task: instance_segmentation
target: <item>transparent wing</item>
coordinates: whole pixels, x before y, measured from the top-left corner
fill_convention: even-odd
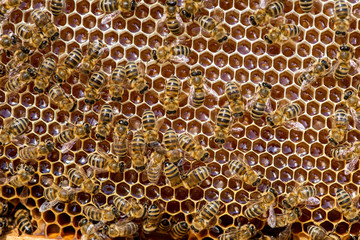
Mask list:
[[[350,162],[345,165],[345,175],[348,175],[355,170],[356,166],[357,162],[358,164],[359,156],[357,156],[353,158]]]
[[[350,108],[350,112],[353,119],[356,125],[356,128],[360,129],[360,122],[357,116],[356,110],[352,108]]]
[[[285,127],[289,129],[293,129],[299,131],[305,131],[305,126],[304,128],[303,124],[300,123],[292,120],[288,121],[287,120],[284,124]]]
[[[192,85],[190,88],[189,95],[189,102],[192,106],[193,104],[193,100],[195,89]]]
[[[175,62],[177,63],[186,62],[186,63],[189,62],[189,58],[188,57],[183,55],[178,55],[180,56],[171,56],[171,57],[170,59]]]
[[[74,139],[67,143],[63,144],[62,149],[61,147],[61,152],[64,153],[69,152],[67,151],[71,150],[72,147],[76,144],[79,139],[77,138]]]
[[[58,203],[59,203],[59,200],[57,199],[54,200],[50,202],[48,201],[46,201],[41,205],[39,210],[40,212],[44,212],[50,209]]]
[[[315,206],[320,204],[320,200],[318,198],[314,197],[311,197],[306,200],[306,205],[309,206]]]
[[[214,20],[218,23],[221,23],[223,21],[224,13],[221,9],[217,8],[213,11],[213,14],[211,15]]]
[[[255,95],[256,96],[254,96],[250,99],[246,105],[246,109],[249,111],[253,106],[259,98],[259,96],[256,92]]]
[[[260,0],[260,1],[259,5],[261,9],[264,9],[267,5],[269,1],[267,0]]]
[[[273,113],[273,110],[270,99],[268,98],[266,101],[265,108],[265,112],[271,113],[272,111]]]
[[[267,219],[267,222],[270,227],[274,228],[276,224],[276,215],[274,209],[274,205],[271,205],[269,209],[269,215]]]
[[[353,152],[355,148],[354,146],[350,147],[341,147],[339,148],[343,148],[339,153],[337,157],[335,159],[339,160],[340,159],[345,157]]]
[[[216,99],[217,102],[219,98],[219,96],[216,91],[215,91],[211,88],[205,84],[204,83],[204,87],[207,94],[210,95],[214,96]]]
[[[165,13],[164,14],[161,18],[157,23],[157,32],[162,32],[162,28],[163,30],[166,25],[166,19],[167,17]]]
[[[114,19],[119,15],[120,15],[121,11],[116,11],[109,14],[106,14],[101,21],[101,24],[105,24],[104,25],[108,23]]]

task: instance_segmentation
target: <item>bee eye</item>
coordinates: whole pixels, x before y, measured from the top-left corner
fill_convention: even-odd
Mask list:
[[[126,121],[124,121],[124,125],[127,126],[128,126],[128,122]]]

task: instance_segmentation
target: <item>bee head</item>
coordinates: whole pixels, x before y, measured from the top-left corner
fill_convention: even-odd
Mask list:
[[[152,54],[154,60],[158,60],[157,53],[155,49],[154,51],[153,49]]]
[[[249,229],[252,235],[255,235],[256,231],[256,229],[254,225],[252,224],[250,224],[249,227]]]
[[[147,84],[140,92],[140,94],[144,94],[149,88],[149,87]]]
[[[217,41],[220,43],[224,42],[228,39],[228,35],[225,35],[225,36]]]
[[[95,100],[93,100],[85,99],[85,103],[89,105],[91,105],[95,104]]]
[[[105,140],[105,137],[99,134],[97,134],[95,135],[96,139],[101,140]]]
[[[142,167],[136,167],[134,168],[138,171],[142,171],[145,170],[145,166],[140,166]]]
[[[77,101],[75,101],[72,108],[71,107],[70,112],[72,112],[76,109],[77,105]],[[42,90],[41,89],[41,91],[42,91]],[[39,92],[40,92],[40,91],[39,90]]]
[[[97,184],[96,184],[92,193],[95,194],[99,192],[100,186]]]
[[[128,121],[124,120],[119,120],[118,124],[119,123],[121,125],[128,126]]]
[[[122,99],[122,97],[112,97],[111,99],[112,101],[116,101],[120,102]]]
[[[19,39],[14,35],[12,35],[11,38],[11,43],[12,45],[16,45],[19,41]]]
[[[263,86],[267,88],[272,89],[272,85],[266,82],[263,82],[262,85]]]
[[[346,34],[346,32],[342,31],[336,31],[335,33],[336,35],[340,35],[345,36]]]
[[[259,176],[257,179],[252,185],[255,187],[260,183],[261,179]]]
[[[119,161],[119,166],[120,172],[124,172],[125,170],[125,162],[121,161],[120,163]]]
[[[54,143],[49,139],[47,139],[46,142],[46,147],[50,150],[48,151],[53,151],[54,147]]]
[[[39,47],[39,49],[44,49],[47,45],[48,42],[45,40],[44,40]]]
[[[23,169],[26,169],[24,170],[30,174],[34,174],[35,172],[34,168],[31,166],[27,166]]]
[[[272,44],[273,43],[269,38],[267,34],[264,36],[264,39],[268,44]]]
[[[331,145],[336,146],[339,144],[332,138],[329,138],[328,140]]]
[[[137,5],[136,1],[134,0],[131,2],[131,11],[134,11]]]
[[[168,111],[170,110],[166,111],[166,114],[171,115],[175,115],[177,111],[176,110],[172,111]]]
[[[257,26],[257,23],[254,16],[253,15],[249,17],[250,22],[253,26]]]
[[[56,41],[54,40],[58,39],[59,35],[59,32],[56,32],[52,37],[51,35],[51,39],[50,37],[51,41]]]
[[[345,92],[344,96],[344,100],[347,100],[353,93],[353,91],[351,90],[349,90]]]
[[[225,143],[225,140],[224,139],[220,139],[216,138],[215,141],[216,143],[223,144]]]
[[[87,224],[88,220],[85,218],[84,218],[80,220],[78,224],[79,224],[80,227],[85,226],[83,225]]]
[[[266,119],[268,124],[272,127],[276,126],[275,125],[271,116],[268,116]]]
[[[275,199],[276,198],[278,194],[276,190],[274,188],[270,188],[269,191],[270,192],[274,195]]]
[[[193,16],[185,10],[182,10],[181,13],[183,16],[187,18],[191,18]]]
[[[205,152],[203,156],[200,160],[200,161],[204,161],[209,157],[209,153],[207,152]]]
[[[27,68],[27,71],[29,74],[33,79],[37,76],[37,72],[35,68]]]
[[[341,51],[350,51],[350,47],[344,44],[345,45],[341,45],[340,48]]]
[[[241,113],[236,113],[232,114],[235,116],[233,117],[237,117],[235,118],[243,116],[243,112],[239,112]]]
[[[324,69],[329,69],[329,65],[327,61],[325,60],[321,60],[322,65],[326,68]]]
[[[296,207],[294,210],[296,215],[299,217],[303,214],[302,213],[300,209],[301,208]]]
[[[177,5],[177,1],[171,0],[167,0],[166,3],[166,5],[171,6],[176,6]]]
[[[195,77],[196,76],[202,75],[202,71],[197,69],[193,70],[192,69],[191,76]]]
[[[29,54],[30,53],[30,49],[26,47],[21,47],[21,51],[26,54]]]
[[[85,123],[84,126],[86,134],[89,134],[91,130],[91,125],[89,123]]]

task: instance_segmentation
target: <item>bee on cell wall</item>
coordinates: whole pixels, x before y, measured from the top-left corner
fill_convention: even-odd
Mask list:
[[[354,59],[354,51],[349,45],[343,44],[337,50],[337,56],[336,58],[337,62],[333,68],[334,68],[333,75],[334,79],[338,81],[342,81],[348,74],[350,70],[350,66],[352,66],[356,69],[360,68],[359,67],[353,59]]]
[[[54,84],[50,89],[48,93],[48,95],[51,101],[56,105],[57,105],[60,110],[71,112],[75,110],[77,106],[77,101],[75,100],[70,96],[66,94],[59,84]]]
[[[342,213],[344,218],[350,222],[358,221],[359,219],[359,211],[356,206],[356,204],[353,200],[351,196],[346,190],[339,188],[337,189],[336,190],[336,202]]]
[[[125,67],[120,65],[116,67],[112,73],[111,78],[109,85],[109,93],[111,97],[111,100],[114,101],[120,102],[122,99],[126,85],[127,85],[126,80],[126,74]]]
[[[51,20],[49,16],[43,11],[39,9],[34,9],[31,13],[30,15],[35,24],[44,35],[52,41],[52,42],[57,40],[59,37],[59,30],[56,26]]]
[[[44,141],[35,146],[28,146],[20,150],[19,151],[19,157],[22,161],[26,161],[35,160],[41,157],[46,156],[53,151],[54,151],[54,142],[50,139],[48,139]]]
[[[111,131],[113,124],[112,125],[114,115],[113,111],[112,106],[108,104],[104,104],[101,109],[100,112],[99,121],[97,124],[95,131],[95,136],[97,140],[105,140],[109,135]]]
[[[98,8],[106,14],[102,20],[101,19],[101,24],[106,24],[115,19],[120,13],[123,17],[125,13],[126,14],[134,12],[137,6],[137,4],[135,0],[100,0],[98,4]]]
[[[225,93],[228,100],[229,104],[232,114],[235,118],[241,117],[243,114],[245,110],[245,106],[242,95],[240,87],[238,83],[234,81],[229,81],[231,82],[227,82],[225,86]]]
[[[191,53],[191,49],[185,45],[182,45],[183,41],[184,40],[180,39],[169,43],[166,39],[163,46],[158,46],[156,50],[152,50],[152,58],[157,62],[163,63],[168,61],[177,63],[182,62],[187,62],[189,61],[188,57]]]
[[[91,106],[95,104],[95,102],[99,100],[101,96],[100,93],[102,89],[105,85],[106,79],[107,78],[104,72],[100,71],[98,72],[93,73],[87,82],[84,92],[85,103],[90,106]]]
[[[9,79],[6,83],[5,81],[4,89],[6,92],[11,94],[19,92],[21,89],[27,85],[37,77],[38,73],[36,69],[32,67],[27,67],[27,68],[20,71],[18,75],[9,78]]]
[[[96,65],[99,61],[104,52],[105,46],[105,44],[100,40],[96,40],[93,42],[89,43],[87,52],[83,59],[82,60],[80,69],[84,72],[84,73],[89,74],[93,71]]]
[[[128,122],[127,120],[120,119],[116,124],[114,129],[113,136],[114,141],[113,144],[113,151],[116,156],[120,159],[125,158],[128,154],[129,141],[128,137],[129,133]]]
[[[221,11],[215,11],[213,17],[204,15],[200,16],[196,21],[200,26],[201,28],[210,34],[211,38],[221,44],[227,41],[230,34],[227,31],[224,27],[222,23],[223,22],[222,13]]]
[[[179,144],[180,148],[184,151],[184,154],[191,158],[195,160],[204,162],[208,159],[210,155],[207,149],[204,148],[200,143],[198,139],[194,139],[190,134],[185,133],[181,135],[180,135],[178,139],[179,139]]]
[[[293,223],[297,221],[301,217],[302,213],[301,209],[297,207],[294,207],[296,208],[284,210],[282,214],[276,214],[274,221],[270,226],[273,228],[277,228],[284,227]],[[268,222],[269,224],[269,221]]]
[[[259,83],[258,88],[257,86],[256,92],[253,98],[247,103],[246,108],[250,113],[251,111],[251,118],[255,121],[259,120],[263,116],[265,112],[271,112],[272,110],[271,104],[269,99],[270,97],[272,86],[270,83],[264,82],[263,83]]]
[[[312,240],[340,240],[341,238],[335,234],[334,234],[331,232],[327,232],[323,227],[315,225],[309,225],[307,229],[309,235],[311,239]]]
[[[38,73],[37,76],[34,81],[34,90],[39,93],[44,93],[50,84],[52,77],[56,70],[56,66],[57,64],[55,60],[51,57],[48,57],[43,60],[38,69]]]
[[[165,3],[165,13],[158,25],[159,26],[164,26],[164,22],[171,33],[177,36],[181,35],[184,31],[184,25],[182,20],[178,13],[179,13],[179,8],[177,5],[177,1],[175,0],[166,0]]]
[[[153,203],[148,209],[147,218],[143,221],[142,226],[143,229],[146,234],[148,234],[156,230],[158,226],[162,216],[163,210],[158,205],[158,204]]]
[[[329,138],[328,140],[330,145],[334,146],[338,146],[340,142],[342,142],[345,137],[347,132],[349,128],[349,122],[348,115],[345,109],[341,108],[340,108],[335,111],[335,112],[333,116],[331,117],[332,121],[332,127],[330,131],[329,129]]]
[[[297,84],[301,86],[301,90],[304,90],[308,88],[312,82],[316,80],[318,78],[322,78],[328,75],[331,71],[331,63],[329,59],[325,57],[326,58],[319,59],[315,64],[314,61],[311,61],[309,67],[306,69],[300,71],[301,73],[296,80]]]
[[[20,41],[16,35],[12,34],[8,35],[9,34],[2,34],[0,37],[0,52],[6,52],[8,57],[10,57],[12,52],[16,50],[20,47]]]
[[[303,203],[308,206],[315,206],[320,204],[320,200],[314,196],[318,195],[317,194],[317,190],[314,186],[310,185],[305,185],[305,183],[299,184],[297,182],[297,186],[290,191],[285,197],[282,202],[283,208],[286,209],[291,209],[298,206]]]
[[[198,233],[203,230],[211,227],[211,222],[219,212],[221,204],[220,201],[211,201],[213,202],[206,203],[197,213],[192,221],[192,223],[190,227],[193,232]]]
[[[14,220],[14,225],[17,229],[19,233],[19,235],[22,233],[29,234],[29,235],[33,233],[34,230],[32,225],[31,222],[31,216],[29,211],[24,209],[20,209],[16,211],[14,216],[15,222]]]
[[[78,48],[73,50],[68,54],[67,54],[62,64],[58,65],[56,69],[55,73],[53,77],[55,81],[59,83],[63,83],[67,81],[74,71],[76,71],[81,62],[83,57],[81,49]]]
[[[23,46],[22,46],[17,50],[15,51],[12,57],[5,67],[6,68],[6,72],[8,75],[8,76],[12,77],[16,74],[17,74],[20,67],[29,62],[30,57],[34,52],[35,51],[31,51],[29,47]]]
[[[183,153],[181,149],[180,148],[177,133],[171,128],[170,128],[166,130],[163,136],[163,144],[167,151],[167,157],[169,162],[173,164],[177,165],[179,161],[183,158]]]
[[[299,104],[295,103],[284,103],[278,105],[276,110],[268,115],[266,118],[267,124],[274,128],[281,126],[283,126],[289,129],[292,129],[301,131],[305,131],[305,127],[300,123],[291,119],[298,117],[301,113],[302,110]]]
[[[146,144],[144,134],[142,131],[139,131],[135,132],[132,140],[130,144],[129,150],[132,161],[132,165],[136,170],[140,172],[146,169],[147,160],[146,160],[145,156]]]
[[[122,221],[118,221],[118,222],[105,225],[104,227],[104,231],[109,237],[113,238],[122,237],[131,238],[138,233],[138,226],[137,224],[132,222],[128,222],[126,223]]]
[[[344,0],[335,0],[335,15],[331,20],[333,21],[334,25],[334,30],[336,35],[342,37],[346,35],[349,30],[351,21],[351,14],[350,9],[346,1]]]
[[[188,21],[190,20],[194,20],[196,14],[201,11],[202,8],[207,7],[212,7],[212,5],[211,1],[205,0],[183,0],[182,2],[182,6],[180,10],[180,15],[185,19]]]
[[[37,30],[36,26],[28,24],[22,23],[16,27],[16,33],[19,37],[21,39],[25,42],[26,42],[33,48],[42,50],[43,49],[47,46],[48,42],[45,36]]]
[[[2,145],[4,146],[12,142],[15,143],[20,142],[20,138],[23,138],[23,134],[28,130],[29,130],[28,123],[29,125],[29,119],[27,118],[21,118],[17,119],[13,118],[8,118],[4,120],[4,124],[2,129],[0,133],[0,146]]]
[[[264,39],[268,45],[269,44],[280,43],[286,41],[291,38],[293,38],[300,35],[302,31],[302,29],[300,27],[293,24],[287,24],[277,27],[271,28],[267,34],[265,34]]]
[[[133,198],[126,199],[119,196],[115,196],[113,199],[113,203],[115,207],[116,207],[118,212],[125,214],[127,217],[132,218],[143,218],[146,216],[147,212],[147,206],[142,204],[138,202]]]
[[[229,171],[230,175],[236,177],[234,178],[238,178],[247,184],[257,187],[260,184],[262,176],[255,172],[251,167],[241,156],[237,156],[235,160],[230,160],[228,164],[229,166]]]
[[[265,0],[261,0],[263,1],[260,1],[260,9],[259,9],[252,14],[249,18],[250,22],[253,26],[259,26],[264,25],[269,23],[271,19],[275,19],[277,18],[284,13],[284,4],[282,0],[275,1],[269,2],[267,5]]]
[[[224,233],[218,237],[218,240],[233,240],[235,239],[248,240],[255,236],[257,232],[256,227],[252,224],[249,224],[245,225],[239,226],[236,228],[230,228],[225,230],[225,233]]]

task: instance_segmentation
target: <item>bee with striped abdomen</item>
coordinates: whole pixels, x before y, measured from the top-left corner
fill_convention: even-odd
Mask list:
[[[114,70],[111,76],[110,84],[109,89],[109,93],[111,96],[111,100],[114,101],[120,102],[124,93],[124,89],[126,84],[125,79],[126,81],[126,74],[125,67],[120,65],[114,69]]]
[[[297,207],[296,207],[292,209],[283,210],[283,214],[276,214],[275,219],[275,224],[271,227],[276,228],[284,227],[291,224],[295,222],[301,217],[302,213],[301,209]]]
[[[341,240],[341,238],[340,237],[336,235],[331,232],[330,233],[326,231],[323,227],[314,225],[309,225],[307,229],[309,235],[311,239],[312,240]]]
[[[301,90],[305,90],[312,82],[318,78],[322,78],[329,74],[331,70],[331,63],[329,59],[325,57],[325,58],[320,59],[315,63],[314,64],[312,60],[311,62],[308,69],[306,69],[299,75],[297,79],[297,84],[301,85]]]
[[[267,3],[263,0],[261,2],[260,0],[260,5],[261,9],[257,10],[254,14],[249,17],[250,23],[254,26],[260,26],[269,23],[271,19],[274,19],[278,17],[284,13],[284,4],[282,0],[274,1],[265,5]]]
[[[146,81],[145,76],[145,67],[142,63],[137,64],[133,61],[129,61],[126,65],[125,68],[126,76],[127,80],[129,80],[131,87],[137,91],[141,94],[143,94],[149,89],[149,85]]]
[[[142,118],[142,129],[144,133],[144,137],[147,145],[150,147],[154,147],[158,145],[159,145],[159,135],[158,133],[164,119],[160,120],[157,120],[153,111],[149,110],[147,110],[143,113]]]
[[[87,161],[91,167],[95,168],[95,169],[97,173],[100,172],[108,171],[112,173],[117,173],[126,171],[125,170],[125,163],[122,161],[118,161],[114,159],[114,157],[109,155],[100,148],[97,151],[87,156]]]
[[[134,135],[130,145],[130,154],[132,161],[132,165],[137,171],[141,171],[145,170],[146,166],[146,162],[145,153],[146,144],[144,135],[142,131],[136,131]]]
[[[113,221],[117,216],[118,214],[117,209],[113,206],[108,206],[108,205],[102,208],[99,208],[92,205],[87,205],[83,207],[83,214],[88,218],[94,221],[109,222]]]
[[[299,0],[299,3],[300,7],[304,13],[307,13],[312,12],[310,11],[314,8],[313,7],[314,0]]]
[[[170,162],[165,162],[164,172],[167,179],[167,183],[171,186],[174,187],[180,185],[182,182],[181,175],[179,170],[177,166],[174,164]]]
[[[203,5],[207,2],[203,0],[184,0],[182,8],[180,10],[180,14],[184,19],[188,20],[192,19],[192,21],[195,17],[195,14],[200,11],[201,8],[205,6]]]
[[[47,46],[48,42],[44,35],[43,35],[39,32],[38,31],[34,25],[27,24],[23,23],[20,23],[16,28],[16,33],[19,37],[21,39],[25,42],[29,42],[30,46],[36,49],[43,49]]]
[[[210,176],[210,169],[207,167],[202,166],[190,171],[184,176],[183,177],[183,183],[186,188],[191,189],[201,184],[206,178]]]
[[[235,228],[230,228],[224,231],[226,232],[224,233],[218,237],[218,240],[236,240],[234,239],[246,240],[250,239],[256,235],[257,231],[254,225],[252,224],[248,224],[246,225],[240,226],[234,229]]]
[[[95,134],[96,139],[99,140],[105,140],[109,135],[112,127],[113,115],[114,115],[113,112],[112,106],[108,104],[104,104],[101,109],[99,119],[99,121],[96,127]]]
[[[317,194],[317,189],[313,186],[309,185],[305,185],[305,183],[302,183],[297,186],[288,193],[283,200],[282,203],[284,209],[291,209],[298,206],[302,203],[304,203],[308,206],[314,206],[320,204],[320,200],[315,197]]]
[[[43,11],[39,9],[34,9],[31,13],[30,15],[35,24],[44,35],[52,41],[54,41],[58,39],[59,35],[59,30],[56,26],[51,20],[49,16]]]
[[[104,226],[104,231],[108,236],[112,238],[121,237],[131,238],[132,237],[136,234],[138,233],[138,225],[132,222],[125,223],[121,221],[118,221],[118,222],[107,225]]]
[[[71,75],[77,68],[81,62],[81,61],[83,57],[81,49],[78,48],[73,50],[65,57],[64,62],[57,67],[54,76],[54,80],[60,83],[63,83],[67,81],[67,80]]]
[[[220,209],[220,201],[211,201],[213,202],[206,203],[200,210],[196,215],[192,222],[191,227],[190,225],[191,230],[197,233],[205,229],[210,227],[210,222],[217,214]]]
[[[157,184],[161,174],[162,170],[162,166],[166,158],[166,150],[160,146],[157,146],[151,154],[146,173],[148,178],[149,182],[153,184]]]
[[[30,219],[31,221],[31,216],[28,210],[22,209],[20,209],[16,211],[14,217],[14,224],[19,232],[19,236],[21,232],[22,233],[29,234],[29,235],[33,233],[33,229]]]
[[[71,112],[75,110],[77,106],[77,101],[72,98],[66,94],[59,84],[54,84],[50,89],[48,93],[48,95],[53,103],[58,106],[58,107],[60,110],[67,111]]]
[[[56,70],[56,62],[53,58],[49,57],[46,57],[40,65],[38,69],[38,73],[36,78],[34,81],[34,90],[39,93],[44,93],[47,88],[49,85],[51,79]]]
[[[3,236],[8,230],[9,224],[11,220],[11,218],[7,217],[0,217],[0,236]]]
[[[272,85],[270,83],[264,82],[263,83],[259,83],[258,87],[254,96],[248,103],[246,106],[246,109],[251,112],[251,118],[255,121],[260,120],[263,115],[266,112],[271,112],[272,110],[271,104],[269,98],[271,94]]]
[[[21,70],[19,74],[16,76],[8,78],[10,79],[5,83],[4,90],[8,93],[12,93],[19,92],[23,87],[27,85],[33,80],[37,77],[37,71],[36,69],[32,67],[28,67],[28,68]]]
[[[65,6],[64,0],[51,0],[49,5],[49,9],[51,13],[55,16],[58,16],[63,13],[65,7],[64,4]]]
[[[156,204],[152,204],[148,209],[147,218],[143,221],[142,226],[143,230],[145,234],[148,234],[156,230],[158,226],[162,216],[162,211],[158,205]]]
[[[245,105],[242,96],[240,86],[234,81],[229,81],[231,82],[227,82],[225,86],[225,93],[228,100],[231,111],[234,117],[241,117],[243,114],[245,109]]]
[[[177,1],[175,0],[166,0],[165,3],[165,13],[161,20],[159,24],[163,25],[164,21],[165,22],[167,27],[172,34],[177,35],[181,35],[184,31],[184,25],[182,20],[178,14],[179,10],[179,8],[177,5]]]
[[[107,24],[120,14],[122,15],[127,13],[131,13],[135,11],[137,4],[135,0],[100,0],[98,4],[98,8],[106,14],[104,18],[101,20],[101,24]]]
[[[278,126],[283,126],[289,129],[299,130],[301,131],[305,131],[305,127],[300,123],[295,121],[290,120],[299,116],[302,110],[299,104],[295,103],[286,103],[288,104],[281,106],[280,104],[277,108],[273,113],[269,114],[266,118],[267,124],[273,128],[280,127]]]
[[[89,43],[87,53],[83,59],[82,60],[81,65],[81,69],[84,73],[89,74],[92,72],[95,66],[100,59],[104,52],[105,44],[100,40],[96,40],[93,42]]]
[[[84,218],[80,220],[78,226],[79,224],[81,235],[81,240],[102,240],[104,239],[101,232],[99,232],[100,224],[99,225],[95,225],[85,218]]]
[[[141,218],[145,217],[147,212],[146,207],[147,209],[146,205],[140,204],[142,203],[137,202],[132,198],[131,198],[128,200],[124,198],[117,196],[116,195],[113,199],[113,203],[117,210],[117,211],[126,215],[130,218]]]
[[[101,89],[104,87],[106,80],[106,76],[104,72],[99,71],[92,74],[87,83],[84,92],[85,102],[86,104],[91,106],[101,97],[100,94]]]
[[[345,0],[335,0],[335,15],[333,19],[332,19],[334,23],[334,30],[336,35],[339,36],[345,36],[348,31],[349,31],[350,25],[351,14],[350,9],[348,5]]]
[[[167,151],[167,157],[169,161],[170,162],[176,165],[177,165],[179,161],[183,158],[183,153],[181,149],[179,147],[178,137],[175,131],[171,128],[170,128],[166,130],[163,136],[163,144]]]
[[[238,177],[244,182],[255,187],[259,185],[261,181],[261,176],[254,171],[249,165],[250,164],[246,163],[242,157],[238,156],[236,160],[230,160],[228,164],[230,173],[231,176],[235,176]]]
[[[77,164],[75,168],[69,168],[67,172],[67,174],[69,181],[75,185],[80,186],[82,190],[83,191],[87,193],[94,194],[96,194],[99,190],[100,186],[97,182],[96,184],[92,179],[91,180],[89,174],[85,173],[85,172],[82,167],[81,169]]]
[[[210,95],[214,96],[218,99],[218,96],[216,92],[209,87],[208,87],[206,83],[207,81],[205,77],[204,78],[203,73],[201,70],[197,69],[192,69],[189,78],[189,83],[191,86],[189,96],[190,94],[189,102],[196,108],[200,107],[204,103],[205,99],[206,96]]]
[[[190,135],[188,134],[181,134],[179,138],[179,145],[182,150],[188,155],[192,158],[196,160],[204,162],[205,161],[210,157],[209,152],[196,140]]]
[[[161,219],[158,226],[158,230],[161,232],[165,233],[169,233],[171,231],[172,225],[172,224],[168,218],[164,218],[162,219]]]
[[[271,44],[280,42],[288,40],[289,38],[293,38],[297,36],[299,36],[302,31],[300,27],[293,24],[286,24],[279,27],[271,28],[271,29],[266,35],[265,33],[264,40],[268,43],[266,44]]]
[[[61,144],[63,144],[61,151],[63,153],[65,153],[71,149],[75,144],[78,140],[86,138],[89,136],[91,129],[91,125],[88,123],[82,123],[77,124],[77,123],[74,125],[70,124],[70,126],[66,126],[68,127],[62,131],[57,137],[56,135],[56,141]]]
[[[185,237],[188,233],[189,229],[188,223],[187,225],[186,221],[182,221],[172,226],[172,228],[170,232],[170,236],[174,239],[181,239]]]
[[[36,160],[37,159],[41,157],[46,156],[53,151],[54,151],[54,142],[50,139],[48,139],[36,146],[29,146],[24,148],[19,151],[19,158],[24,161]]]
[[[264,215],[269,209],[268,220],[270,226],[274,225],[273,219],[275,215],[274,208],[275,203],[276,205],[277,196],[278,194],[276,190],[272,188],[269,188],[266,192],[262,194],[263,195],[254,201],[251,201],[244,212],[245,217],[249,219],[260,217],[262,215]]]
[[[35,174],[35,170],[31,165],[21,164],[16,167],[16,171],[14,170],[13,165],[12,163],[9,164],[9,168],[10,172],[15,176],[12,176],[9,180],[9,184],[14,187],[17,188],[25,186],[30,181],[33,179],[33,175]]]
[[[0,21],[7,21],[10,15],[16,8],[20,6],[20,4],[24,1],[20,0],[2,0],[0,6]]]
[[[7,118],[9,119],[5,119],[4,125],[0,133],[0,145],[6,145],[10,143],[11,142],[13,142],[22,136],[28,128],[29,119],[27,118],[23,118],[15,119]]]
[[[11,55],[11,52],[19,48],[20,46],[20,42],[16,35],[12,35],[2,34],[0,37],[0,52],[6,52],[8,57],[12,56]]]
[[[50,209],[54,206],[60,202],[66,203],[71,202],[75,199],[76,195],[76,194],[79,190],[78,189],[74,189],[68,186],[67,187],[65,181],[63,181],[59,186],[53,183],[51,186],[44,189],[43,195],[46,200],[40,207],[39,210],[40,212],[44,212]]]
[[[337,51],[337,56],[336,58],[338,62],[334,68],[335,69],[333,75],[335,80],[340,81],[344,79],[348,74],[350,69],[350,65],[355,66],[355,69],[359,67],[355,65],[357,64],[352,60],[354,57],[354,52],[352,48],[348,45],[342,44]]]
[[[175,41],[170,44],[166,41],[165,42],[163,46],[159,46],[157,49],[152,51],[152,56],[155,61],[163,63],[164,62],[170,61],[179,62],[186,62],[189,60],[188,57],[191,53],[191,49],[188,47],[184,45],[180,45],[180,41]]]
[[[329,138],[328,140],[331,146],[338,146],[340,142],[344,139],[346,134],[349,127],[349,121],[347,113],[345,109],[339,108],[332,117],[332,127],[330,131],[329,132]]]
[[[172,76],[167,80],[165,88],[165,93],[163,102],[166,113],[166,114],[171,116],[176,114],[179,108],[179,104],[180,102],[179,98],[181,87],[181,82],[176,76]]]
[[[344,189],[338,188],[336,191],[336,202],[342,213],[344,218],[346,218],[349,222],[353,222],[359,220],[359,211],[356,206],[356,205],[351,197],[349,193],[347,193]]]
[[[9,62],[5,65],[6,71],[9,75],[11,77],[15,74],[19,73],[18,72],[19,67],[23,65],[29,61],[30,57],[34,52],[32,51],[27,47],[21,46],[20,49],[16,50],[13,55]]]
[[[208,16],[204,15],[200,16],[197,20],[198,24],[200,25],[202,29],[206,31],[210,34],[212,39],[216,40],[217,42],[222,43],[226,42],[230,34],[226,31],[222,24],[223,20],[221,16],[222,12],[220,11],[216,11],[213,17]]]
[[[113,135],[114,140],[113,145],[113,150],[115,155],[119,157],[117,158],[124,158],[127,156],[128,152],[128,136],[129,132],[128,125],[128,121],[126,120],[119,120],[116,124]]]

